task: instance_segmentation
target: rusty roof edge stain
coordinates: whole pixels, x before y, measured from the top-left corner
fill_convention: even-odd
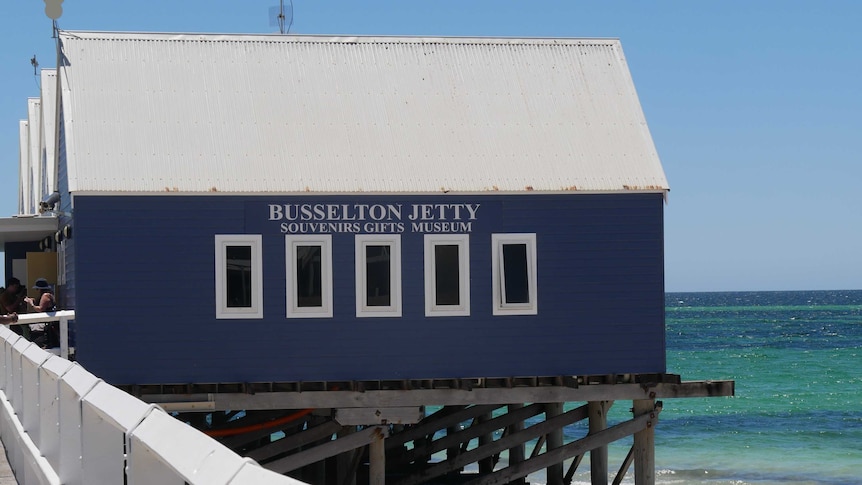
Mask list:
[[[665,187],[654,185],[639,186],[635,185],[630,185],[624,184],[622,189],[629,191],[667,191],[670,189]]]

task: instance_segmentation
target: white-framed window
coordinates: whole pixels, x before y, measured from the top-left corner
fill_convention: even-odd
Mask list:
[[[380,235],[355,235],[356,292],[356,311],[357,317],[400,317],[402,313],[401,298],[401,237],[397,234],[390,234]]]
[[[492,261],[493,315],[530,315],[537,314],[537,276],[536,253],[536,233],[514,234],[492,234]]]
[[[469,234],[425,234],[424,239],[425,308],[425,316],[470,316]]]
[[[244,235],[215,235],[215,265],[216,319],[248,319],[263,318],[263,292],[261,235],[242,234]]]
[[[61,286],[66,284],[66,240],[64,239],[57,244],[56,253],[57,251],[57,285]]]
[[[286,261],[286,283],[287,303],[286,314],[287,318],[325,318],[333,316],[333,303],[332,254],[331,235],[285,235]]]

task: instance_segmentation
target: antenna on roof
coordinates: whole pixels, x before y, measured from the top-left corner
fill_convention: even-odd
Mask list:
[[[59,140],[61,127],[60,125],[61,101],[61,72],[62,48],[58,32],[59,30],[57,19],[61,17],[63,13],[62,4],[64,0],[44,0],[45,6],[45,13],[48,18],[52,19],[52,37],[56,39],[55,43],[57,56],[56,72],[55,111],[55,140]],[[58,176],[60,152],[60,143],[54,143],[53,165],[54,169],[54,192],[58,192]],[[33,65],[35,74],[38,64],[34,55],[31,61]]]
[[[289,33],[291,27],[293,22],[293,1],[289,0],[288,6],[286,8],[284,0],[280,0],[280,5],[277,7],[270,7],[270,26],[278,26],[281,34]]]

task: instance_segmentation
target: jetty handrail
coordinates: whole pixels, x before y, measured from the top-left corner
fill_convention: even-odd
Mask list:
[[[0,436],[6,448],[10,466],[20,484],[77,485],[89,483],[183,484],[268,485],[303,485],[299,481],[264,468],[251,459],[241,457],[217,441],[173,417],[157,405],[145,403],[89,373],[79,364],[51,353],[0,325]],[[39,323],[73,317],[74,313],[53,312],[49,315],[29,314],[19,324]]]
[[[69,358],[69,337],[68,324],[69,320],[75,320],[75,310],[57,310],[59,311],[18,314],[18,322],[9,325],[18,325],[57,322],[59,322],[60,326],[60,356],[64,358]]]

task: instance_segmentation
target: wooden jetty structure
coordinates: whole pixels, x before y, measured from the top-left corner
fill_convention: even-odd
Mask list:
[[[178,413],[177,417],[204,430],[241,455],[252,457],[267,468],[310,483],[335,484],[393,483],[399,485],[430,483],[467,483],[473,485],[524,483],[529,474],[544,471],[548,485],[569,484],[582,461],[589,454],[591,483],[619,483],[630,471],[638,484],[655,483],[654,433],[662,408],[662,399],[726,396],[734,395],[734,381],[682,381],[675,375],[576,376],[490,379],[465,379],[264,384],[237,386],[135,386],[126,391]],[[607,448],[610,443],[633,436],[633,446],[623,462],[609,470]],[[608,426],[607,412],[616,401],[631,401],[631,419]],[[583,437],[564,443],[562,430],[579,422],[588,422]]]
[[[320,484],[523,483],[530,474],[544,469],[549,484],[569,483],[589,451],[593,484],[609,481],[608,443],[633,435],[632,453],[614,470],[620,478],[633,466],[636,484],[654,482],[653,437],[663,398],[733,396],[732,381],[684,382],[666,369],[663,212],[669,190],[619,40],[257,35],[58,31],[58,68],[42,70],[41,97],[28,99],[28,118],[21,121],[21,193],[18,217],[0,221],[8,274],[29,283],[42,276],[55,284],[59,306],[75,310],[73,347],[77,361],[96,376],[164,409],[272,469]],[[631,419],[608,423],[610,405],[631,400]],[[567,443],[564,431],[574,425],[584,436]]]

